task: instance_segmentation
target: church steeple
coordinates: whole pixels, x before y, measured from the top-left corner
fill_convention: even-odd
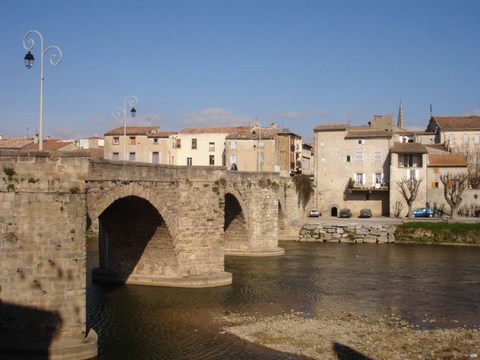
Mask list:
[[[397,121],[397,127],[401,129],[404,129],[405,124],[404,123],[404,118],[402,102],[400,101],[398,114]]]

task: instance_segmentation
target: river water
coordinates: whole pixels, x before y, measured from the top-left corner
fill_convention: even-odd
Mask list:
[[[327,313],[334,315],[347,312],[375,317],[393,314],[423,328],[442,327],[480,327],[480,247],[412,245],[390,244],[386,245],[280,242],[287,254],[279,257],[259,258],[226,257],[225,270],[233,274],[233,284],[225,287],[202,289],[182,289],[126,285],[116,286],[88,281],[87,292],[87,325],[98,333],[99,359],[301,359],[293,355],[280,353],[251,344],[223,332],[215,319],[224,314],[241,312],[247,314],[275,315],[297,311],[303,312],[306,318]],[[98,250],[90,241],[87,261],[89,270],[98,264]]]

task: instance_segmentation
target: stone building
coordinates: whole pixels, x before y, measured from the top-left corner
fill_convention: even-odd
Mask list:
[[[322,213],[331,216],[337,216],[341,208],[349,208],[356,217],[362,208],[370,208],[375,216],[388,215],[389,170],[390,158],[389,154],[393,141],[393,128],[391,116],[377,116],[366,126],[350,126],[346,124],[319,125],[314,130],[315,174],[315,183],[314,206],[320,209]]]
[[[104,134],[104,159],[131,161],[150,162],[156,162],[155,156],[154,154],[158,147],[158,141],[156,137],[148,137],[151,132],[159,131],[159,127],[120,127],[112,130]]]
[[[315,205],[325,214],[337,217],[339,209],[343,207],[351,209],[354,217],[361,208],[371,208],[373,215],[396,216],[404,216],[408,213],[405,200],[399,191],[398,184],[405,179],[421,180],[417,196],[413,205],[413,209],[427,206],[445,208],[443,185],[440,180],[441,174],[466,174],[469,169],[480,169],[480,117],[432,117],[425,131],[412,131],[404,128],[403,111],[400,106],[398,123],[394,127],[391,115],[377,116],[366,126],[350,126],[345,124],[319,125],[314,129],[315,173],[316,178]],[[463,210],[467,215],[480,208],[480,190],[469,188],[464,193]]]

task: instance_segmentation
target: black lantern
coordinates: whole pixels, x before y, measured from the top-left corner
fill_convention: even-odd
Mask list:
[[[31,69],[33,66],[34,61],[34,57],[29,50],[25,57],[24,56],[25,66],[29,69]]]
[[[136,110],[133,106],[130,112],[132,118],[134,118],[136,115]]]

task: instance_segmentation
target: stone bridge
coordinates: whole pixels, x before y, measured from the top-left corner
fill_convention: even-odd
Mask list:
[[[99,263],[92,276],[97,281],[165,286],[202,287],[229,285],[232,280],[231,274],[224,271],[224,255],[271,256],[284,254],[277,240],[298,236],[301,215],[292,181],[272,173],[250,173],[230,171],[219,167],[184,167],[94,160],[82,153],[51,154],[46,152],[24,153],[16,151],[0,151],[1,178],[0,185],[0,275],[0,353],[16,358],[87,359],[96,355],[96,333],[86,329],[86,229],[89,224],[99,225]]]

